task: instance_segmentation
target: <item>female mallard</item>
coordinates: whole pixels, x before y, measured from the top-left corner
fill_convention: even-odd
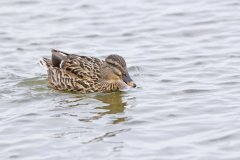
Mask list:
[[[48,58],[43,58],[40,62],[41,65],[48,70],[48,85],[54,89],[63,90],[74,91],[82,93],[101,92],[107,92],[116,91],[125,88],[129,86],[132,87],[136,87],[136,85],[129,76],[124,58],[118,55],[109,55],[104,61],[94,57],[80,56],[73,54],[68,54],[58,50],[52,49],[52,60],[46,59]]]

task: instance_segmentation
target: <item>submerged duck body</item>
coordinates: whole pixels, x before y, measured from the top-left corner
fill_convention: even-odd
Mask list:
[[[82,56],[77,55],[73,54],[69,54],[58,50],[52,49],[52,59],[43,58],[40,62],[41,66],[47,69],[48,73],[48,85],[53,88],[58,90],[62,90],[75,91],[81,93],[106,92],[118,91],[118,90],[129,87],[136,87],[129,75],[127,71],[126,63],[123,57],[116,55],[109,55],[104,61],[94,57]]]

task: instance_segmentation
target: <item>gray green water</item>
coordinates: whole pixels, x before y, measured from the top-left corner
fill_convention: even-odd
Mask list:
[[[46,0],[0,0],[0,160],[12,159],[25,160],[77,160],[81,159],[127,160],[131,159],[156,160],[238,160],[240,156],[240,20],[240,2],[236,0],[203,0],[199,1],[191,0],[134,0],[123,1],[109,0],[58,0],[54,1]],[[38,64],[38,60],[43,56],[50,56],[50,47],[70,52],[102,58],[112,53],[117,53],[125,57],[131,76],[139,87],[125,92],[101,94],[88,94],[84,95],[61,92],[47,88],[46,73]]]

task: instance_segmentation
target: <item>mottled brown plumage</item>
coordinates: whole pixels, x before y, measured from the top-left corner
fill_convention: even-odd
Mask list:
[[[127,71],[126,63],[123,57],[116,55],[109,55],[104,61],[94,57],[81,56],[73,54],[69,54],[58,50],[52,49],[52,59],[43,58],[40,62],[41,65],[48,70],[48,82],[49,86],[55,89],[60,90],[76,91],[81,93],[102,92],[107,92],[116,91],[125,88],[129,86],[136,87],[136,86],[131,79]]]

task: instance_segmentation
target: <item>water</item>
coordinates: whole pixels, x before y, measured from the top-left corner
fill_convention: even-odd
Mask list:
[[[56,1],[42,0],[0,0],[0,7],[0,105],[0,154],[1,160],[15,159],[20,160],[59,160],[100,159],[127,160],[131,159],[154,160],[194,160],[238,160],[240,156],[240,57],[240,2],[236,0],[203,0],[199,1],[191,0],[134,0],[128,1],[96,0],[68,1],[60,0]],[[80,95],[56,91],[47,87],[46,72],[38,64],[38,60],[43,56],[50,56],[50,48],[60,49],[64,51],[103,58],[112,53],[117,53],[125,57],[131,76],[139,87],[131,90],[117,93]]]

